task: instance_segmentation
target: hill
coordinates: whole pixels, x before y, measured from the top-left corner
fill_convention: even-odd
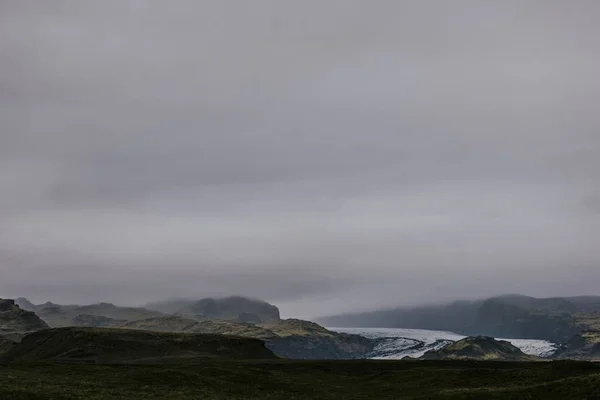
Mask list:
[[[99,363],[103,364],[120,363],[157,363],[188,362],[199,358],[222,359],[272,359],[276,356],[265,347],[263,342],[255,339],[214,335],[148,332],[135,330],[92,328],[57,328],[44,330],[27,335],[3,356],[3,362],[49,362],[72,363]]]
[[[553,357],[559,359],[587,360],[592,361],[600,361],[600,330],[586,330],[576,335],[566,343],[562,345],[554,355]]]
[[[373,350],[374,344],[369,340],[361,336],[343,333],[332,332],[315,323],[296,319],[288,319],[259,325],[275,334],[276,338],[266,340],[267,346],[277,354],[284,357],[294,359],[336,359],[359,358]]]
[[[143,307],[149,310],[152,310],[167,314],[174,314],[198,301],[199,300],[181,299],[170,299],[159,301],[146,303]]]
[[[279,356],[294,359],[340,359],[357,358],[365,355],[373,349],[373,344],[367,339],[360,336],[332,332],[312,322],[297,320],[281,320],[259,325],[232,321],[216,320],[197,321],[176,316],[161,317],[135,321],[123,324],[120,328],[168,332],[185,332],[219,334],[253,338],[264,340],[267,347]]]
[[[34,312],[22,310],[15,302],[14,300],[0,299],[0,334],[7,334],[24,333],[38,330],[48,328],[48,325],[37,316]]]
[[[37,307],[37,314],[52,328],[74,326],[103,327],[115,326],[126,321],[142,319],[164,315],[159,312],[136,307],[122,307],[109,303],[103,303],[81,306],[65,306],[48,303]]]
[[[538,358],[527,355],[518,348],[506,341],[496,340],[490,337],[479,336],[477,337],[468,337],[448,345],[438,350],[432,350],[425,353],[420,359],[425,360],[475,360],[498,361],[534,361]]]
[[[184,305],[176,315],[166,315],[159,311],[143,308],[121,307],[108,303],[102,303],[84,306],[65,306],[49,303],[34,305],[25,299],[18,300],[24,305],[35,309],[51,328],[72,327],[93,327],[131,329],[162,332],[220,334],[265,340],[268,347],[280,356],[289,358],[322,359],[329,358],[342,359],[362,357],[374,347],[369,340],[356,335],[341,334],[329,331],[313,323],[297,320],[280,320],[278,308],[264,301],[234,296],[220,299],[207,298],[197,301],[174,301],[159,303],[158,307],[164,310]]]
[[[581,323],[589,313],[600,309],[600,297],[589,296],[541,299],[522,295],[504,295],[476,301],[458,301],[446,304],[403,308],[397,308],[358,313],[351,313],[315,319],[322,325],[336,327],[370,327],[424,329],[452,331],[466,335],[484,335],[498,337],[547,340],[555,342],[566,342],[574,335],[582,331],[584,327]]]
[[[177,310],[177,314],[200,319],[216,319],[258,323],[276,321],[280,319],[279,309],[275,306],[261,300],[248,298],[237,296],[222,298],[207,298],[190,303]]]

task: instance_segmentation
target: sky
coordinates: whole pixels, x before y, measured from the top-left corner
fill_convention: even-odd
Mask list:
[[[303,317],[512,293],[546,296],[600,294],[600,46],[600,3],[595,0],[454,0],[307,0],[45,1],[31,2],[0,0],[0,297],[25,296],[36,302],[138,304],[168,298],[243,295],[262,298],[280,306],[283,316]]]

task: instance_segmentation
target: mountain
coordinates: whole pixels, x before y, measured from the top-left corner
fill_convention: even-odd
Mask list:
[[[154,302],[146,303],[143,307],[149,310],[157,311],[166,314],[174,314],[183,309],[193,304],[199,300],[181,299],[170,299]]]
[[[122,307],[109,303],[103,303],[81,306],[63,306],[48,303],[38,307],[37,314],[53,328],[73,326],[95,326],[95,327],[116,325],[125,321],[148,318],[163,315],[162,313],[143,308],[129,307]]]
[[[51,328],[74,327],[89,327],[129,329],[164,332],[218,334],[251,338],[264,340],[269,348],[280,356],[290,358],[322,359],[331,358],[355,358],[363,356],[373,349],[373,345],[369,340],[357,335],[342,334],[329,331],[318,325],[307,321],[293,320],[281,320],[278,308],[262,300],[233,296],[224,298],[206,298],[198,301],[176,300],[147,304],[148,308],[120,307],[110,303],[104,303],[82,306],[66,306],[50,303],[35,305],[25,299],[19,299],[20,303],[37,311],[39,315]],[[159,310],[172,311],[174,314],[165,314]]]
[[[592,296],[544,298],[537,298],[520,295],[504,295],[476,301],[457,301],[447,304],[379,310],[370,312],[354,313],[319,318],[315,319],[322,325],[334,327],[370,327],[424,329],[450,331],[468,335],[484,335],[498,337],[547,340],[555,342],[565,342],[584,329],[580,322],[586,319],[586,315],[595,310],[600,310],[600,297]]]
[[[102,316],[93,315],[85,314],[80,314],[72,319],[73,326],[84,327],[115,327],[127,322],[126,320],[119,320]]]
[[[257,323],[276,321],[280,319],[279,309],[275,306],[261,300],[248,298],[237,296],[222,298],[207,298],[187,304],[175,312],[178,314],[195,318],[204,319],[237,320],[242,322],[249,321],[253,321]]]
[[[14,300],[0,299],[0,334],[6,335],[7,334],[19,334],[38,330],[48,328],[48,325],[37,316],[34,312],[22,310],[15,302]]]
[[[498,361],[533,361],[538,360],[536,357],[527,355],[508,341],[496,340],[494,338],[482,336],[468,337],[446,346],[438,350],[427,351],[420,359],[425,360],[475,360]]]
[[[2,356],[2,362],[40,362],[120,364],[125,363],[175,363],[190,362],[201,359],[275,359],[275,355],[265,347],[263,342],[255,339],[214,335],[148,332],[119,329],[79,328],[56,328],[36,332],[25,336],[19,344],[15,345]]]
[[[265,341],[267,347],[277,355],[282,357],[296,359],[339,359],[358,358],[370,352],[373,348],[373,344],[367,339],[357,335],[343,334],[332,332],[312,322],[297,320],[280,320],[258,325],[233,321],[217,320],[208,320],[198,321],[178,316],[165,316],[150,319],[134,321],[121,325],[120,328],[146,330],[162,332],[173,332],[206,333],[239,336],[259,339]]]

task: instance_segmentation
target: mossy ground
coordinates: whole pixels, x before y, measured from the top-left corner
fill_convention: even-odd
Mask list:
[[[428,361],[291,361],[284,360],[225,361],[211,360],[192,365],[159,365],[129,366],[12,364],[0,367],[0,399],[22,400],[27,399],[51,399],[55,400],[80,399],[283,399],[289,400],[304,399],[499,399],[600,399],[600,365],[581,362],[518,363],[496,362]]]

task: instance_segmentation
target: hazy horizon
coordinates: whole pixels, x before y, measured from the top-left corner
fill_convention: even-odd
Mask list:
[[[339,0],[173,1],[106,0],[101,2],[56,0],[51,2],[0,1],[0,297],[26,297],[37,302],[139,304],[166,299],[237,295],[256,297],[278,305],[285,316],[309,317],[392,306],[434,303],[512,293],[535,296],[600,295],[600,188],[600,47],[599,2],[590,1],[446,1]]]
[[[410,309],[422,307],[432,307],[441,306],[455,302],[474,302],[496,297],[511,296],[518,296],[533,297],[523,293],[501,293],[480,297],[469,297],[417,303],[410,302],[402,304],[386,304],[350,310],[350,309],[330,314],[308,314],[298,315],[289,313],[289,308],[284,303],[283,310],[279,304],[262,299],[258,297],[246,296],[239,296],[235,294],[216,296],[212,297],[217,299],[231,297],[245,297],[251,300],[264,301],[278,307],[281,313],[281,318],[285,319],[290,318],[298,318],[317,319],[327,317],[366,313],[389,310],[400,309]],[[92,303],[68,303],[57,301],[52,301],[52,303],[64,306],[84,306],[105,303],[109,303],[119,307],[138,307],[152,309],[159,303],[186,301],[191,302],[201,300],[207,297],[196,297],[178,298],[174,297],[149,301],[144,303],[113,303],[108,300],[100,301]],[[13,299],[24,299],[36,305],[42,305],[48,301],[42,300],[35,301],[31,298],[26,296],[14,296]],[[584,294],[580,293],[572,296],[567,295],[558,297],[572,298],[575,297],[600,297],[600,295]]]

